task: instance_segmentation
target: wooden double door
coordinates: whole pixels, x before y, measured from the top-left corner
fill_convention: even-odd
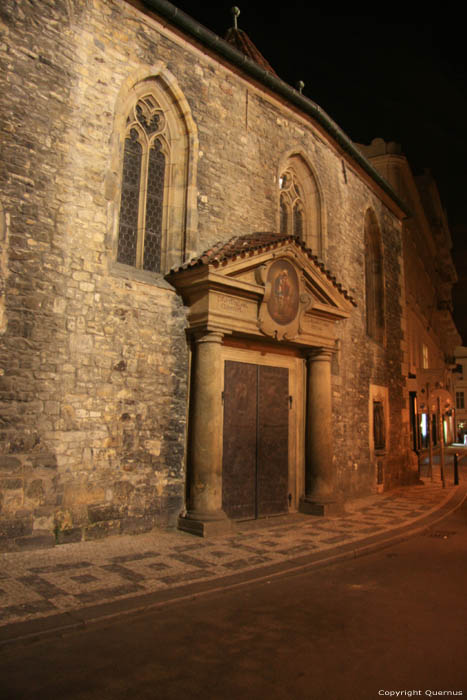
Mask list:
[[[288,512],[289,408],[289,370],[285,368],[225,360],[224,393],[223,459],[223,509],[231,519],[252,519]]]

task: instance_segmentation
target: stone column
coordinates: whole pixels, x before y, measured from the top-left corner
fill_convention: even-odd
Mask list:
[[[307,358],[307,405],[306,428],[306,488],[305,497],[300,500],[300,511],[320,515],[328,514],[340,510],[336,495],[336,481],[335,468],[333,463],[332,432],[331,373],[331,365],[332,351],[324,348],[316,348],[311,351]]]
[[[219,534],[231,530],[231,523],[222,509],[222,399],[221,395],[222,375],[221,344],[223,335],[218,332],[207,332],[196,338],[194,350],[189,431],[190,437],[188,470],[189,480],[187,514],[179,518],[179,528],[203,536],[211,534]]]

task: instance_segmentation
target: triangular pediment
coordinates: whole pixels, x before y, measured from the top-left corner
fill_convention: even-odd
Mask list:
[[[268,233],[237,236],[216,246],[168,275],[167,279],[181,294],[189,310],[190,327],[206,326],[221,327],[226,331],[269,336],[274,339],[309,344],[310,336],[319,327],[328,326],[348,317],[355,304],[354,300],[319,259],[296,238]],[[333,335],[328,328],[324,335]]]

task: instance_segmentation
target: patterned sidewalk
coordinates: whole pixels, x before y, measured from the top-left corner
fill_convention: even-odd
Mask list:
[[[108,604],[124,601],[127,610],[159,600],[147,594],[171,593],[166,599],[179,597],[201,582],[207,582],[210,589],[232,584],[241,574],[245,579],[272,575],[276,572],[308,566],[340,554],[354,555],[370,544],[382,546],[394,537],[407,536],[412,531],[426,527],[460,504],[465,494],[465,488],[428,483],[373,496],[347,504],[345,513],[338,517],[320,518],[298,514],[238,525],[234,534],[210,539],[199,539],[181,531],[153,532],[136,536],[113,537],[106,540],[63,545],[42,551],[0,554],[0,627],[4,641],[8,630],[19,626],[15,623],[26,623],[66,615],[96,620]]]

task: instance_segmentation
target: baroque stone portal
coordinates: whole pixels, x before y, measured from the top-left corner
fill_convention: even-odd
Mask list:
[[[336,322],[348,318],[354,302],[318,260],[297,239],[270,234],[256,234],[250,237],[236,237],[166,276],[182,295],[188,310],[189,334],[192,339],[192,369],[187,506],[179,521],[180,528],[202,536],[228,531],[235,519],[281,513],[300,506],[307,512],[316,512],[315,505],[319,499],[320,512],[326,512],[335,499],[335,478],[331,438],[331,380],[330,363],[336,340]],[[262,359],[250,363],[241,356],[252,344],[258,348]],[[278,461],[272,473],[268,471],[273,461],[266,453],[272,448]],[[227,360],[225,353],[228,346],[237,348],[237,354]],[[301,378],[302,389],[292,382],[290,371]],[[297,445],[300,455],[293,457],[288,445]],[[307,395],[307,409],[297,397]],[[282,458],[275,442],[278,437],[283,450]],[[296,419],[288,418],[293,408]],[[295,476],[295,488],[291,481],[292,472]],[[295,467],[303,464],[301,474]],[[302,436],[299,441],[292,429]]]

